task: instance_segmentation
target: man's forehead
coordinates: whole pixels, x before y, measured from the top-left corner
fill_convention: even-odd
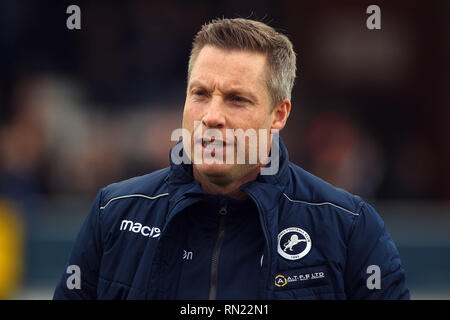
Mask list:
[[[265,55],[261,53],[249,51],[223,49],[206,45],[200,52],[193,67],[190,79],[190,83],[199,81],[206,82],[211,81],[218,76],[223,80],[234,86],[247,86],[249,81],[264,80],[266,71],[267,59]]]
[[[267,60],[267,54],[252,50],[242,49],[224,48],[216,46],[210,45],[206,45],[199,51],[198,57],[215,57],[213,58],[222,57],[223,59],[230,58],[258,60],[264,61]]]
[[[219,86],[219,89],[224,89],[232,91],[234,90],[237,91],[246,90],[250,89],[256,85],[250,83],[243,78],[225,80],[227,79],[222,78],[219,80],[215,78],[213,74],[204,74],[192,78],[189,82],[189,87],[204,87],[208,89],[214,87]]]

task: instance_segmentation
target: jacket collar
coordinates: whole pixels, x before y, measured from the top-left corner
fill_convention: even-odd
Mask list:
[[[277,172],[272,175],[263,175],[259,174],[255,180],[246,183],[239,188],[243,191],[254,195],[253,198],[262,199],[260,204],[264,207],[272,207],[275,203],[266,203],[268,199],[276,200],[284,190],[289,182],[288,167],[289,160],[287,150],[280,136],[279,141],[279,167]],[[200,184],[193,176],[193,169],[192,164],[175,164],[170,157],[170,169],[168,178],[166,180],[168,184],[169,198],[170,203],[169,207],[169,211],[184,197],[202,198],[206,195],[203,191]],[[181,148],[181,142],[180,140],[175,147]],[[182,148],[180,152],[185,152]]]

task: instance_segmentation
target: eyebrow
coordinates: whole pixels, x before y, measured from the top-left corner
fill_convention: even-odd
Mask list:
[[[231,88],[225,91],[221,91],[226,95],[245,95],[255,103],[259,101],[259,99],[253,93],[238,86],[232,86]],[[208,90],[208,85],[207,85],[203,82],[200,80],[194,80],[188,85],[188,90],[191,90],[192,88],[197,86]]]

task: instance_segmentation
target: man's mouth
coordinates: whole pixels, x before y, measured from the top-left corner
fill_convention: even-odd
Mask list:
[[[214,149],[221,148],[225,148],[227,144],[223,141],[221,140],[217,140],[213,137],[211,138],[202,138],[201,143],[203,148],[209,148]]]

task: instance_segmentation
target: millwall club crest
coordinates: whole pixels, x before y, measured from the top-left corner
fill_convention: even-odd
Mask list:
[[[289,260],[298,260],[305,256],[310,250],[312,245],[311,243],[311,239],[307,232],[299,228],[295,227],[290,227],[280,232],[278,236],[278,253],[283,257]]]

